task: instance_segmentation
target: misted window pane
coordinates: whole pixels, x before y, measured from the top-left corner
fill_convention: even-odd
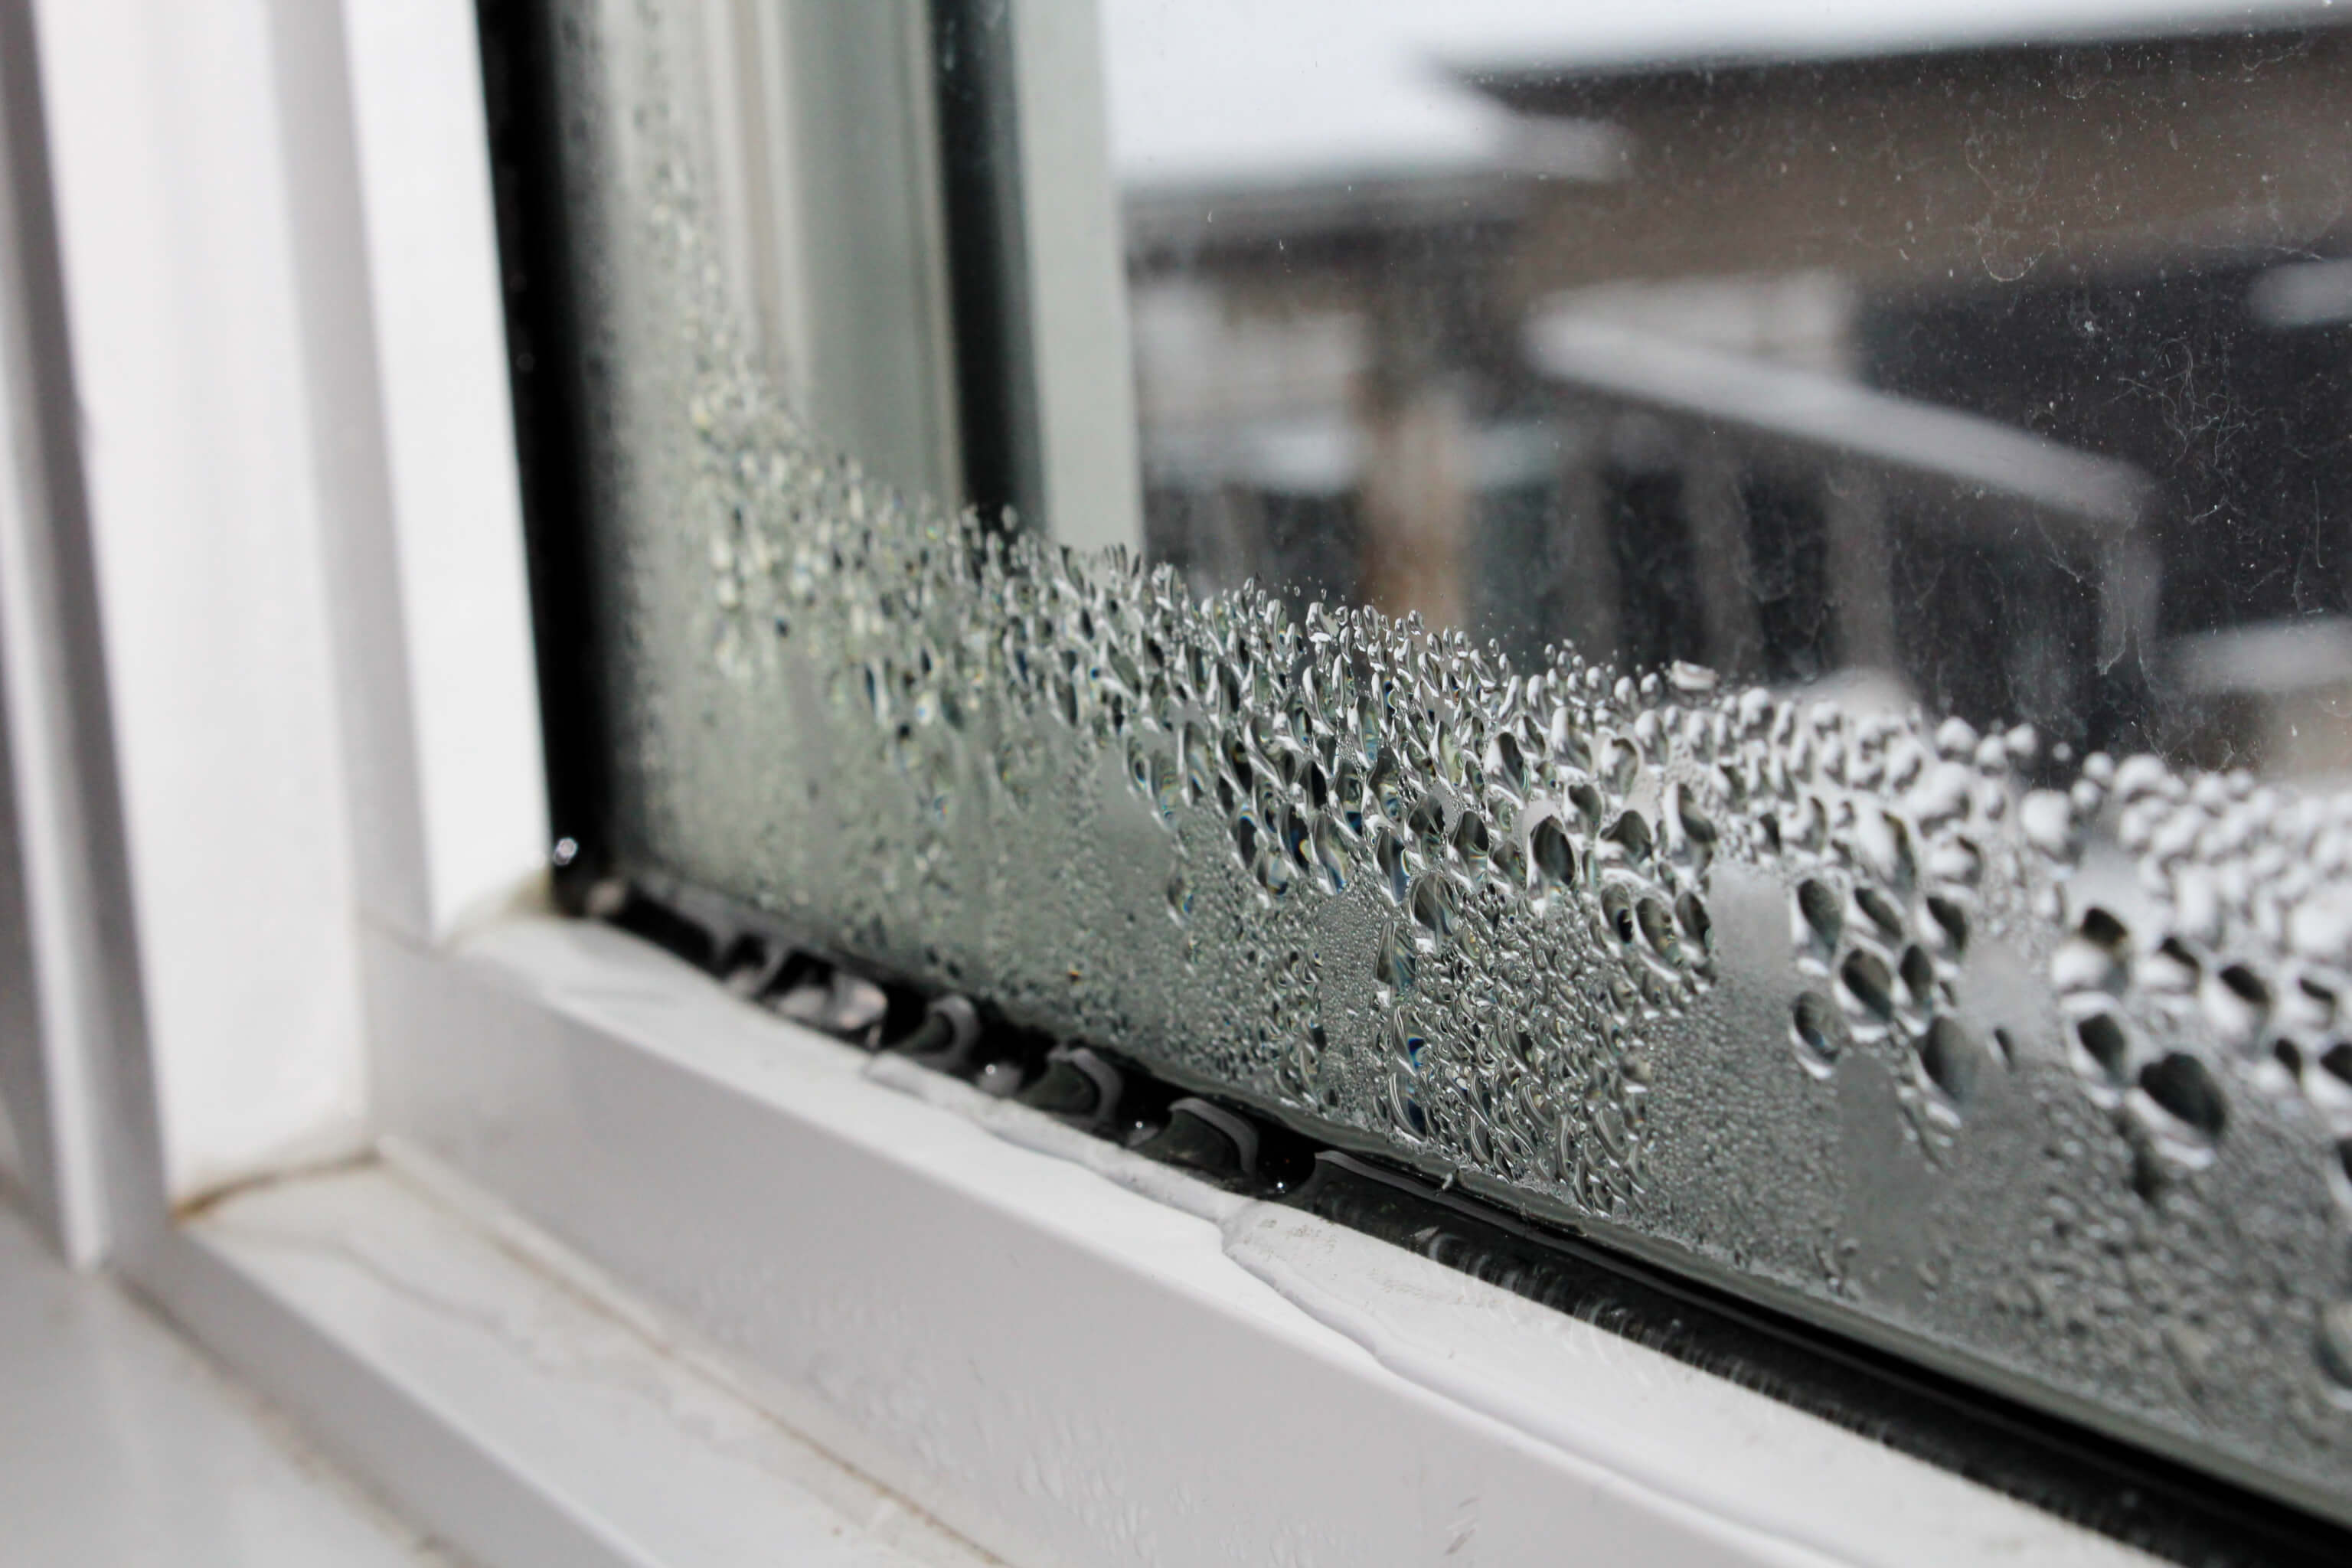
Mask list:
[[[612,803],[601,846],[623,873],[752,903],[830,947],[1496,1201],[2327,1511],[2352,1508],[2352,820],[2346,419],[2352,411],[2352,40],[2324,10],[2105,4],[1592,5],[1103,0],[1102,59],[1125,244],[1144,521],[1139,552],[1087,557],[954,509],[971,453],[971,294],[925,100],[887,87],[972,68],[921,5],[546,0],[566,42],[560,77]],[[1007,130],[1023,202],[1069,205]]]

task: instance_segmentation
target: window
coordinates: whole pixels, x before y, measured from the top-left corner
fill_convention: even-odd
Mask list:
[[[562,854],[704,925],[701,957],[774,995],[778,933],[871,976],[971,999],[1007,1037],[1080,1043],[1284,1132],[1391,1163],[1666,1269],[2330,1515],[2352,1509],[2352,858],[2346,802],[2352,289],[2344,230],[2351,37],[2312,6],[1724,5],[1603,19],[1559,4],[1244,5],[1108,0],[1100,7],[545,3],[546,57],[507,193],[541,568],[538,590]],[[906,1028],[877,990],[827,1016],[869,1035]],[[996,1086],[1035,1090],[1034,1051]]]

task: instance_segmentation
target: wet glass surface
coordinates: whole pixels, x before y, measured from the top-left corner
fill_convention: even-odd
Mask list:
[[[1268,7],[1109,2],[1102,13],[1113,150],[1122,171],[1147,525],[1136,550],[1086,556],[952,510],[948,415],[919,392],[942,289],[917,267],[851,266],[862,314],[796,325],[761,246],[789,236],[750,172],[773,122],[729,96],[823,41],[743,22],[921,11],[548,0],[555,17],[601,686],[615,776],[599,847],[615,865],[724,892],[920,985],[975,994],[1020,1026],[1115,1048],[1165,1077],[2323,1511],[2352,1513],[2352,795],[2336,793],[2348,663],[2336,488],[2352,300],[2329,247],[2352,174],[2338,35],[2299,17],[2150,24],[2126,6],[1760,12],[1714,5],[1599,34],[1559,5]],[[803,235],[856,232],[854,180],[792,195]]]

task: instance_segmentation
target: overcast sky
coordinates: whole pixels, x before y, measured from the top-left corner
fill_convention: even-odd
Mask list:
[[[1505,116],[1450,77],[1447,68],[1529,62],[1596,64],[1699,58],[1814,58],[2027,38],[2115,37],[2332,14],[2333,0],[1101,0],[1115,169],[1124,182],[1157,184],[1319,178],[1476,165],[1500,149]]]

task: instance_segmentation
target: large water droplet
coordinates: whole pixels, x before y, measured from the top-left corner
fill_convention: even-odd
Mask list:
[[[1419,960],[1416,946],[1406,933],[1397,926],[1390,925],[1383,930],[1381,945],[1375,958],[1374,977],[1379,984],[1399,996],[1410,994],[1415,987]]]
[[[2123,1022],[2113,1012],[2101,1010],[2076,1020],[2074,1034],[2082,1054],[2079,1066],[2099,1081],[2117,1088],[2128,1081],[2131,1055],[2130,1037]]]
[[[1863,1014],[1881,1021],[1891,1018],[1895,1010],[1892,978],[1883,959],[1866,949],[1857,948],[1848,953],[1838,970],[1843,994]]]
[[[1452,879],[1443,871],[1432,870],[1416,879],[1412,885],[1410,906],[1413,920],[1433,937],[1442,939],[1452,934],[1458,913],[1458,896]]]
[[[2352,1396],[2352,1301],[2338,1300],[2320,1310],[2315,1342],[2316,1360],[2323,1372],[2336,1386],[2336,1394],[2339,1402]]]
[[[1613,881],[1603,886],[1601,894],[1601,906],[1603,919],[1609,929],[1620,942],[1631,944],[1638,937],[1638,928],[1633,916],[1633,895],[1623,883]]]
[[[2173,1052],[2142,1068],[2138,1079],[2140,1089],[2182,1128],[2204,1141],[2219,1140],[2227,1119],[2226,1097],[2205,1063],[2187,1053]]]
[[[1173,826],[1179,809],[1185,803],[1181,777],[1175,758],[1165,751],[1155,749],[1150,755],[1149,782],[1154,805],[1163,823]]]
[[[1969,935],[1969,921],[1966,912],[1955,900],[1931,894],[1923,901],[1931,921],[1924,933],[1939,942],[1945,952],[1955,959],[1965,954]]]
[[[1864,810],[1856,819],[1854,828],[1856,847],[1864,866],[1890,893],[1898,898],[1907,895],[1916,877],[1909,831],[1900,820],[1883,811]]]
[[[2257,1044],[2269,1014],[2271,1000],[2268,985],[2247,965],[2232,963],[2219,971],[2200,993],[2204,1013],[2215,1032],[2225,1044],[2242,1051]]]
[[[1602,837],[1604,844],[1614,847],[1622,859],[1636,866],[1646,865],[1654,847],[1654,838],[1648,820],[1641,812],[1629,809],[1620,815]]]
[[[1703,955],[1712,953],[1714,945],[1713,922],[1706,903],[1696,892],[1685,892],[1676,901],[1676,917],[1685,935]]]
[[[1394,903],[1404,903],[1409,892],[1411,877],[1402,843],[1391,830],[1383,826],[1375,836],[1374,858],[1381,873],[1381,885]]]
[[[1902,949],[1896,972],[1912,1004],[1920,1008],[1931,1007],[1935,1001],[1936,974],[1933,963],[1921,947],[1911,945]]]
[[[1791,1036],[1801,1063],[1813,1077],[1826,1079],[1832,1074],[1844,1044],[1844,1026],[1833,1004],[1818,993],[1807,990],[1797,996],[1792,1006]]]
[[[1840,899],[1827,884],[1815,879],[1806,879],[1799,882],[1794,894],[1799,922],[1798,940],[1801,945],[1811,944],[1824,958],[1837,948],[1843,932],[1843,920]]]
[[[2039,790],[2029,793],[2020,805],[2018,823],[2028,843],[2042,854],[2055,862],[2071,863],[2079,850],[2075,808],[2066,795],[2057,791]]]
[[[1567,834],[1556,817],[1547,816],[1538,820],[1531,831],[1529,858],[1540,883],[1546,889],[1570,886],[1576,879],[1576,858]]]
[[[1901,941],[1907,933],[1907,923],[1901,909],[1883,892],[1874,887],[1864,884],[1854,889],[1854,902],[1880,932],[1891,941]]]
[[[1324,814],[1318,816],[1313,828],[1313,854],[1327,888],[1334,895],[1345,892],[1348,882],[1347,834],[1334,815]]]
[[[1918,1047],[1922,1068],[1931,1083],[1956,1105],[1964,1104],[1972,1097],[1982,1052],[1959,1022],[1947,1016],[1935,1018],[1920,1039]]]
[[[1492,840],[1487,825],[1481,813],[1466,808],[1460,815],[1453,837],[1455,853],[1467,865],[1475,868],[1488,859]]]
[[[1664,900],[1653,896],[1644,896],[1635,903],[1635,921],[1644,941],[1651,949],[1669,963],[1678,966],[1684,962],[1679,939],[1679,931],[1669,908]]]

